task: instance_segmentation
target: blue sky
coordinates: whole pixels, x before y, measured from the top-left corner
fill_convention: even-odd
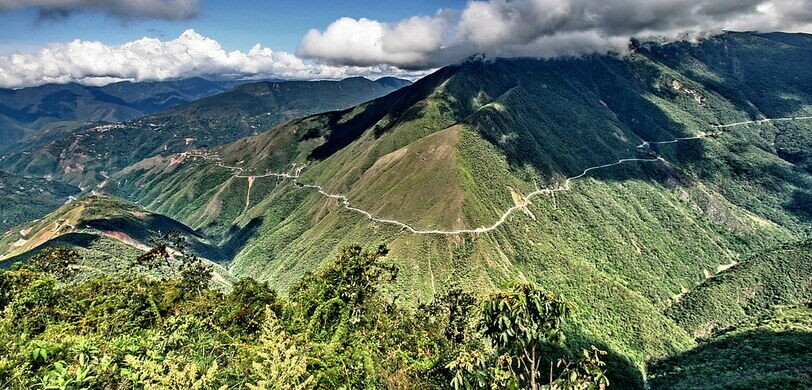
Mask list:
[[[433,70],[472,56],[548,58],[589,54],[622,55],[628,52],[630,38],[662,42],[686,39],[699,39],[728,30],[812,32],[812,16],[808,0],[427,0],[396,1],[351,0],[245,1],[207,0],[0,0],[0,88],[19,88],[44,84],[75,82],[98,85],[117,81],[168,80],[195,76],[234,79],[278,78],[283,79],[337,79],[356,76],[376,77],[395,76],[416,79]]]
[[[0,14],[0,54],[10,54],[16,51],[31,51],[52,42],[66,42],[75,39],[98,41],[108,44],[120,44],[146,36],[167,39],[175,38],[186,29],[193,29],[205,36],[216,39],[228,50],[247,50],[256,43],[278,50],[294,52],[304,34],[312,28],[323,29],[339,17],[368,18],[383,21],[393,21],[416,15],[433,15],[441,8],[463,8],[466,0],[427,0],[393,1],[347,0],[331,1],[322,0],[302,1],[266,1],[256,0],[238,1],[210,0],[202,2],[199,15],[189,20],[177,21],[153,20],[123,20],[94,12],[76,12],[67,17],[50,20],[39,20],[37,11],[33,9],[16,10]]]

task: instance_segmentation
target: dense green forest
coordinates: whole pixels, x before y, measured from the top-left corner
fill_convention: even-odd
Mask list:
[[[812,307],[807,306],[779,307],[756,319],[739,324],[721,332],[713,338],[702,342],[697,348],[661,361],[651,367],[649,377],[652,388],[667,389],[807,389],[812,387]]]
[[[0,272],[0,388],[91,389],[135,388],[140,389],[309,389],[313,388],[474,389],[482,388],[603,389],[611,382],[606,370],[606,352],[592,346],[580,351],[567,342],[567,321],[572,305],[530,283],[514,284],[479,298],[455,288],[413,308],[404,307],[381,291],[397,277],[398,269],[386,261],[386,247],[366,249],[354,244],[340,249],[333,263],[304,277],[284,298],[266,284],[243,278],[227,292],[210,288],[211,267],[190,253],[182,235],[172,234],[153,240],[154,248],[133,259],[130,273],[87,279],[77,277],[78,252],[62,247],[45,249],[27,263]],[[142,271],[161,269],[166,277],[150,277]],[[167,269],[171,259],[179,265]]]
[[[0,231],[5,231],[10,228],[46,215],[68,200],[70,196],[76,195],[80,192],[78,188],[56,181],[39,178],[24,177],[0,170],[0,220]]]

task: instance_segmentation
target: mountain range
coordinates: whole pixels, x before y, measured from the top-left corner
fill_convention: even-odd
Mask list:
[[[0,168],[21,174],[52,177],[76,185],[92,187],[104,181],[107,175],[145,158],[231,142],[245,136],[264,131],[284,121],[320,112],[346,108],[383,95],[410,83],[408,81],[394,78],[384,78],[373,81],[361,77],[335,81],[297,81],[263,82],[244,84],[222,93],[129,121],[113,123],[84,123],[72,126],[49,127],[8,148],[0,164]]]
[[[808,241],[812,226],[812,35],[730,32],[695,43],[635,44],[627,55],[589,55],[576,58],[471,60],[444,67],[412,84],[390,79],[311,83],[255,83],[124,123],[82,126],[16,145],[0,163],[0,167],[19,174],[46,176],[107,195],[69,203],[40,221],[9,231],[0,243],[7,259],[28,256],[39,247],[79,228],[58,221],[79,221],[93,236],[125,242],[121,237],[140,237],[136,249],[149,234],[162,230],[146,221],[170,221],[197,241],[196,253],[223,267],[228,278],[255,277],[284,293],[305,275],[328,262],[340,245],[355,242],[386,245],[401,274],[388,293],[415,304],[458,287],[481,294],[511,281],[533,281],[573,303],[577,309],[571,325],[575,344],[598,343],[613,356],[612,366],[626,366],[620,386],[641,386],[650,367],[661,389],[688,383],[671,364],[695,364],[691,354],[703,339],[763,315],[784,316],[775,305],[804,305],[812,296]],[[94,201],[106,204],[92,217],[75,217]],[[121,220],[121,209],[127,210],[126,223],[99,225],[99,220]],[[729,334],[720,343],[742,337]]]
[[[62,84],[47,84],[35,87],[16,89],[0,89],[0,148],[10,145],[54,122],[116,122],[131,119],[222,92],[239,83],[234,81],[212,81],[201,78],[190,78],[174,81],[152,82],[118,82],[99,87],[89,86],[74,83]]]

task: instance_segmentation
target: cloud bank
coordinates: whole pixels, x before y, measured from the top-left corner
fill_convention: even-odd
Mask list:
[[[627,50],[630,38],[662,40],[692,39],[728,30],[783,31],[812,32],[812,8],[807,0],[470,0],[463,9],[442,9],[431,15],[416,16],[392,22],[341,17],[322,30],[312,29],[303,37],[295,54],[273,50],[258,44],[246,52],[224,50],[217,41],[189,30],[172,40],[144,38],[121,45],[106,45],[100,42],[76,40],[68,43],[53,44],[37,52],[0,56],[0,87],[16,88],[49,83],[77,82],[96,85],[125,80],[138,81],[175,79],[196,76],[219,78],[335,79],[361,75],[371,77],[391,75],[414,79],[434,69],[479,53],[489,57],[510,57],[523,56],[547,58],[565,55],[574,56],[590,53],[622,53]],[[35,6],[42,10],[94,10],[125,18],[150,17],[181,20],[197,13],[199,0],[0,0],[0,11]]]
[[[76,40],[69,43],[52,45],[37,52],[0,56],[0,87],[15,88],[51,83],[79,82],[84,84],[101,85],[116,81],[166,80],[199,76],[221,79],[264,78],[295,79],[337,79],[355,76],[375,77],[389,75],[413,78],[421,76],[426,72],[405,71],[389,65],[364,66],[334,65],[304,60],[290,53],[271,50],[258,44],[248,51],[225,51],[216,40],[203,36],[193,30],[187,30],[176,39],[164,41],[153,38],[144,38],[121,45],[106,45],[100,42]]]
[[[787,31],[812,31],[812,6],[806,0],[513,0],[492,0],[488,1],[469,1],[463,10],[442,10],[432,16],[414,17],[390,23],[366,19],[341,18],[322,31],[310,30],[300,42],[297,54],[333,63],[360,66],[384,64],[413,69],[441,66],[475,54],[483,53],[490,56],[519,56],[550,57],[591,53],[624,52],[631,37],[646,39],[669,40],[697,37],[726,30]]]
[[[149,18],[171,20],[186,20],[196,16],[199,10],[199,0],[0,0],[0,12],[12,11],[20,9],[33,8],[37,10],[41,18],[63,17],[75,12],[87,11],[104,13],[109,16],[125,19],[138,19]]]

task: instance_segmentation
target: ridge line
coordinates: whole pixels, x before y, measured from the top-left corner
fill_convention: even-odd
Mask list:
[[[509,216],[514,212],[531,204],[531,198],[541,194],[570,191],[570,182],[583,178],[592,171],[611,167],[631,162],[647,162],[666,161],[661,156],[650,158],[622,158],[614,162],[585,168],[579,175],[568,177],[564,180],[564,184],[554,188],[537,189],[529,193],[522,198],[522,203],[506,209],[498,220],[489,226],[484,226],[472,229],[445,230],[435,229],[418,229],[404,222],[392,219],[377,218],[367,211],[353,206],[346,195],[329,193],[319,184],[303,183],[299,181],[301,171],[305,168],[305,165],[298,166],[294,163],[292,172],[270,172],[260,175],[247,175],[233,174],[234,178],[251,178],[276,177],[282,179],[290,179],[301,188],[315,189],[318,193],[327,198],[339,200],[345,209],[361,214],[371,221],[398,226],[414,234],[423,235],[453,235],[487,233],[494,230],[506,222]],[[758,124],[783,121],[810,120],[812,116],[798,116],[794,117],[766,118],[757,120],[711,125],[716,130],[748,124]],[[664,141],[644,141],[636,147],[641,148],[649,145],[672,144],[690,140],[697,140],[721,133],[719,130],[715,132],[702,132],[697,135],[688,137],[679,137]],[[212,158],[205,154],[194,154],[190,152],[183,152],[182,154],[205,159],[204,160],[215,161],[217,166],[236,172],[244,172],[243,167],[224,165],[220,156]]]

